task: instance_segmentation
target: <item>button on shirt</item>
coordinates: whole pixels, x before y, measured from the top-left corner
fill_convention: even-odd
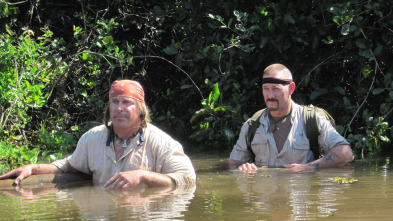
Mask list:
[[[297,163],[298,164],[304,164],[314,160],[314,156],[310,148],[310,144],[305,132],[305,127],[303,115],[304,107],[301,106],[292,101],[292,108],[291,119],[292,127],[281,151],[278,151],[274,137],[270,130],[269,120],[268,117],[269,111],[265,111],[260,118],[260,125],[257,129],[254,138],[251,143],[251,148],[255,155],[255,166],[282,167],[287,164]],[[318,139],[319,148],[321,153],[324,154],[328,153],[332,148],[339,144],[349,144],[335,129],[327,118],[317,113],[317,122],[320,132]],[[230,155],[230,159],[245,162],[249,162],[252,156],[251,152],[247,149],[246,138],[248,130],[248,124],[246,121],[241,128],[239,137]]]
[[[175,140],[158,128],[149,123],[143,131],[145,138],[143,145],[140,144],[139,133],[126,148],[122,155],[117,162],[112,141],[109,147],[105,145],[108,138],[109,132],[105,125],[94,127],[83,135],[78,142],[77,147],[73,154],[67,158],[53,162],[53,164],[60,168],[64,172],[71,172],[77,170],[93,176],[93,181],[100,183],[105,183],[117,173],[125,171],[140,169],[151,171],[167,175],[178,185],[189,185],[195,183],[196,175],[192,164],[189,158],[184,153],[181,144]]]

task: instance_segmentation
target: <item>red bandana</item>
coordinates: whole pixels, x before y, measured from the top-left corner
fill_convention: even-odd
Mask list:
[[[109,93],[109,99],[113,98],[114,97],[121,96],[130,97],[144,103],[144,92],[142,87],[137,81],[131,80],[117,80],[115,81],[114,81],[111,87],[111,89]]]

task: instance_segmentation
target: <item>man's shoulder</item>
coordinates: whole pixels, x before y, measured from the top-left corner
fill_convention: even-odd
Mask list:
[[[174,139],[171,136],[158,127],[150,123],[147,124],[146,133],[150,134],[148,135],[150,136],[159,138],[170,139]]]
[[[107,125],[102,124],[97,126],[96,126],[90,129],[84,134],[82,135],[85,136],[96,136],[96,135],[105,133],[105,135],[108,131],[107,127],[105,126]]]
[[[148,123],[146,128],[145,131],[145,135],[151,148],[158,148],[162,150],[167,150],[171,149],[175,150],[176,149],[181,148],[182,150],[182,146],[180,143],[167,133],[165,132],[161,129],[154,125]],[[177,148],[173,149],[176,146]]]
[[[92,128],[87,131],[90,132],[94,132],[92,133],[96,132],[100,132],[108,130],[107,129],[106,125],[104,124],[100,124],[100,125],[92,127]]]

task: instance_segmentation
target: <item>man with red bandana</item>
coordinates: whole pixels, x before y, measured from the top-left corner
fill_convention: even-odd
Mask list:
[[[23,179],[36,174],[49,174],[79,171],[87,174],[91,174],[94,182],[99,183],[110,189],[127,189],[140,184],[150,186],[175,186],[194,185],[196,176],[191,161],[184,153],[181,144],[150,123],[150,115],[144,99],[144,92],[142,87],[138,82],[131,80],[120,80],[113,82],[109,95],[109,104],[106,114],[105,124],[92,128],[79,139],[76,149],[72,155],[64,159],[56,161],[51,164],[31,164],[15,169],[0,177],[2,179],[16,177],[15,184],[19,185]]]
[[[266,105],[266,109],[260,118],[260,125],[256,130],[254,138],[251,142],[251,152],[246,143],[249,126],[248,122],[243,124],[238,140],[233,149],[230,156],[229,162],[230,168],[236,168],[240,171],[248,172],[257,170],[260,167],[284,167],[296,171],[301,171],[345,165],[352,161],[354,157],[348,142],[337,132],[328,119],[317,113],[317,122],[320,134],[318,137],[319,150],[324,156],[319,159],[314,159],[314,155],[310,149],[310,144],[305,132],[305,126],[303,116],[304,107],[297,104],[290,99],[295,89],[295,84],[292,79],[292,75],[288,68],[281,64],[272,64],[264,70],[262,81],[262,89],[264,98]]]

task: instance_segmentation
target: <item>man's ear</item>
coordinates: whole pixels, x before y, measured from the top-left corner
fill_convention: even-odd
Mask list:
[[[294,82],[291,82],[289,86],[289,94],[292,95],[295,90],[296,86]]]

